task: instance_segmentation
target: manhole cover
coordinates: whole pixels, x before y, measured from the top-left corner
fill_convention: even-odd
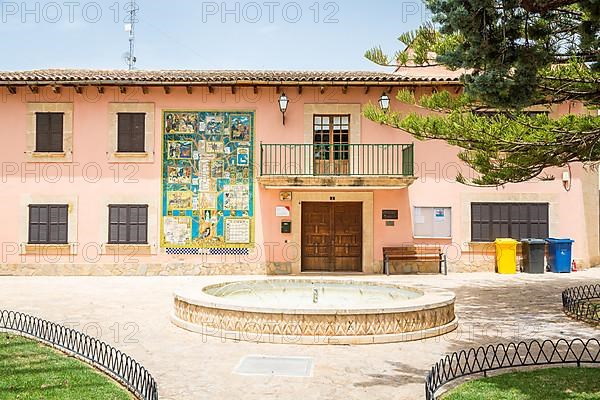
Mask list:
[[[234,370],[234,373],[242,375],[280,376],[289,377],[308,377],[312,376],[313,362],[313,358],[303,357],[277,357],[269,356],[253,355],[242,358],[237,366]]]

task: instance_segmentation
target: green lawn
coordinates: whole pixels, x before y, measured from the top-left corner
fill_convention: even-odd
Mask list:
[[[21,337],[0,332],[0,400],[80,400],[84,399],[105,400],[130,400],[134,397],[114,381],[88,365],[51,348]]]
[[[456,388],[444,396],[442,400],[573,400],[595,400],[600,399],[600,368],[553,368],[511,373],[470,381]]]
[[[600,299],[593,299],[589,302],[595,305],[596,315],[597,318],[600,318]]]

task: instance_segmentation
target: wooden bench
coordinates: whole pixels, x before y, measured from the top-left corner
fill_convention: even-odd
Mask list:
[[[447,259],[440,246],[422,245],[403,245],[405,246],[389,247],[383,247],[384,271],[385,275],[390,275],[390,261],[439,261],[439,272],[447,275]]]

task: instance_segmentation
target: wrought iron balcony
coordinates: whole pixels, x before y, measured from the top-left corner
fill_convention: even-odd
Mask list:
[[[260,178],[265,185],[270,186],[393,186],[404,187],[412,183],[414,171],[414,144],[261,144]]]

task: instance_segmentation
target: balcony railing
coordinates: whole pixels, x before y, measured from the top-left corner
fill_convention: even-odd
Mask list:
[[[392,176],[409,177],[414,175],[414,144],[261,144],[261,176]]]

